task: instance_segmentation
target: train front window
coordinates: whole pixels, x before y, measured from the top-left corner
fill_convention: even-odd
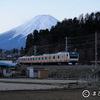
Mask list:
[[[78,58],[78,54],[70,54],[70,58]]]

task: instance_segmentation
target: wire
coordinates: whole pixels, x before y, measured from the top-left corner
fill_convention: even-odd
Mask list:
[[[86,38],[95,36],[96,35],[91,35],[87,36],[86,34],[86,36],[74,37],[68,37],[69,41],[71,39],[81,39],[84,38],[82,39]]]
[[[91,35],[89,35],[88,37],[88,35],[76,37],[68,37],[69,41],[71,39],[80,39],[84,38],[82,39],[86,38],[95,37],[95,34]],[[100,32],[97,37],[100,38]]]

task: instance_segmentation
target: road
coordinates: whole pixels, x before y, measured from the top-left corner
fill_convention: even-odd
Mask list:
[[[29,79],[25,78],[27,79],[0,79],[0,91],[13,90],[34,90],[49,89],[55,89],[55,88],[59,89],[64,88],[68,88],[68,85],[71,84],[75,84],[80,83],[78,84],[84,83],[82,84],[86,83],[86,81],[76,80],[55,80],[41,79]]]

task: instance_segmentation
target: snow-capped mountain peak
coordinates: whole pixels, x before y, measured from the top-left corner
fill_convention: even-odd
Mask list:
[[[28,34],[33,32],[34,30],[38,30],[38,31],[42,29],[49,29],[50,30],[52,26],[55,26],[57,24],[58,20],[50,15],[39,15],[35,17],[24,24],[19,26],[13,30],[16,30],[16,34],[11,38],[13,38],[19,35],[20,34],[24,35],[22,36],[27,36]]]
[[[0,48],[4,49],[8,49],[19,48],[22,46],[25,47],[26,36],[31,33],[33,33],[34,30],[38,30],[38,31],[42,29],[48,29],[50,30],[52,26],[54,26],[60,21],[50,15],[39,15],[37,16],[23,24],[13,29],[8,31],[1,34],[0,35]]]

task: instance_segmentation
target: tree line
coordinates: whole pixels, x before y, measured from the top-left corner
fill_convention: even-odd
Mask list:
[[[34,45],[38,46],[37,47],[37,54],[50,53],[54,53],[60,51],[64,51],[65,49],[65,37],[69,37],[68,40],[68,51],[70,52],[75,50],[76,49],[80,54],[80,58],[82,63],[83,62],[87,63],[94,59],[94,33],[97,32],[98,32],[98,38],[99,40],[100,33],[100,12],[96,12],[96,13],[93,12],[90,14],[87,13],[86,15],[81,14],[78,18],[76,17],[75,17],[72,19],[65,19],[61,22],[58,22],[56,26],[52,26],[51,30],[45,29],[47,30],[39,30],[41,31],[33,30],[35,31],[27,36],[26,43],[24,50],[21,47],[21,51],[24,51],[24,55],[33,55],[34,53]],[[50,45],[52,44],[51,48],[50,46],[44,47],[46,45]],[[99,41],[98,39],[98,45],[100,45]],[[85,59],[88,59],[86,62]],[[55,44],[54,46],[52,45]],[[38,47],[40,46],[41,48]],[[100,59],[99,57],[97,58]],[[99,53],[97,54],[99,55]]]

